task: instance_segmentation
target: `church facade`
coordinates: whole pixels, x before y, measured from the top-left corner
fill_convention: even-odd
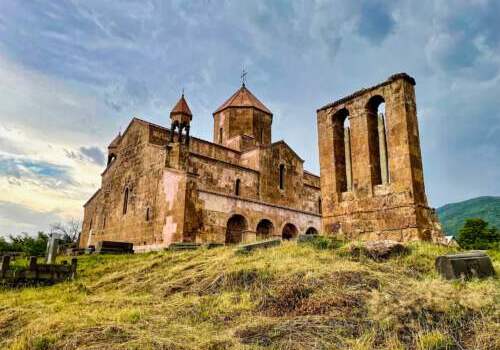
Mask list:
[[[118,135],[108,147],[108,164],[102,175],[102,187],[84,204],[84,218],[80,246],[88,247],[104,240],[133,242],[135,251],[158,250],[176,242],[220,243],[233,244],[277,237],[292,239],[301,234],[318,233],[321,227],[321,201],[320,178],[304,170],[304,161],[283,141],[272,142],[272,112],[243,85],[213,113],[213,141],[190,137],[189,131],[193,117],[185,97],[181,97],[170,113],[170,127],[167,128],[134,118],[122,135]]]

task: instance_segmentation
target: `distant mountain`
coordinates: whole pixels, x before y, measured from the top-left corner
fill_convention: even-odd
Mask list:
[[[455,236],[463,225],[466,219],[471,218],[480,218],[488,222],[491,226],[495,226],[500,230],[500,197],[486,196],[475,198],[460,202],[447,204],[437,209],[437,212],[444,231],[448,235],[453,235]]]

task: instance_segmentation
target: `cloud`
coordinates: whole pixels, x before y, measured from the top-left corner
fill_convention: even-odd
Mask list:
[[[95,147],[80,147],[80,152],[87,157],[97,164],[102,166],[105,165],[105,156],[101,149],[98,147],[93,146]]]
[[[240,86],[239,77],[243,64],[249,73],[247,85],[274,113],[273,139],[284,139],[304,158],[308,169],[319,173],[315,109],[363,87],[380,82],[395,72],[406,71],[415,77],[426,185],[431,205],[438,205],[477,195],[500,193],[500,170],[494,157],[500,152],[500,108],[497,103],[500,92],[500,3],[494,0],[456,1],[451,7],[447,2],[378,0],[357,2],[345,0],[251,1],[80,1],[58,2],[44,0],[35,2],[21,1],[0,2],[0,194],[0,200],[28,208],[34,219],[19,218],[19,226],[42,219],[35,213],[52,213],[68,216],[82,216],[82,205],[99,186],[107,144],[136,116],[167,126],[170,110],[184,87],[193,115],[192,134],[212,140],[212,112]]]
[[[61,221],[62,217],[58,211],[36,211],[23,205],[6,201],[0,201],[0,236],[16,235],[23,232],[31,233],[35,233],[39,230],[47,230],[50,224]]]
[[[358,25],[358,30],[360,35],[366,38],[371,42],[375,44],[378,44],[386,38],[394,28],[395,22],[390,11],[390,5],[381,1],[375,1],[372,0],[368,1],[364,1],[360,11],[360,17]]]

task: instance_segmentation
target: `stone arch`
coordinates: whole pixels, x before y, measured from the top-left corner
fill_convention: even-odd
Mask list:
[[[256,228],[256,231],[257,239],[263,239],[270,238],[274,233],[274,226],[272,222],[270,220],[266,219],[262,219],[258,224]]]
[[[282,239],[289,240],[296,238],[296,237],[298,234],[298,230],[296,226],[290,223],[286,223],[283,228],[282,231]]]
[[[318,231],[314,226],[313,228],[312,226],[308,228],[305,233],[307,235],[318,235]]]
[[[226,227],[226,231],[225,244],[237,244],[242,242],[244,233],[248,227],[247,221],[245,217],[239,214],[234,214],[228,219]]]
[[[334,162],[337,175],[338,173],[337,182],[338,192],[344,192],[352,190],[352,179],[351,138],[351,132],[349,120],[349,110],[344,107],[335,112],[332,117],[333,132]]]
[[[380,95],[373,95],[368,101],[365,108],[366,108],[368,132],[368,141],[370,153],[369,155],[372,181],[373,184],[376,185],[388,183],[389,177],[387,143],[386,120],[384,113],[385,111],[385,99]]]

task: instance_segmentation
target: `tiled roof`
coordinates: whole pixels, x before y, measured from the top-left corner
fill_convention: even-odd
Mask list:
[[[177,103],[172,110],[170,114],[184,114],[190,116],[192,116],[192,114],[188,105],[184,97],[184,95],[183,94]]]
[[[255,97],[244,84],[240,89],[236,91],[233,95],[218,108],[213,114],[219,113],[227,108],[234,107],[253,107],[265,113],[272,115],[272,112],[260,101]]]

